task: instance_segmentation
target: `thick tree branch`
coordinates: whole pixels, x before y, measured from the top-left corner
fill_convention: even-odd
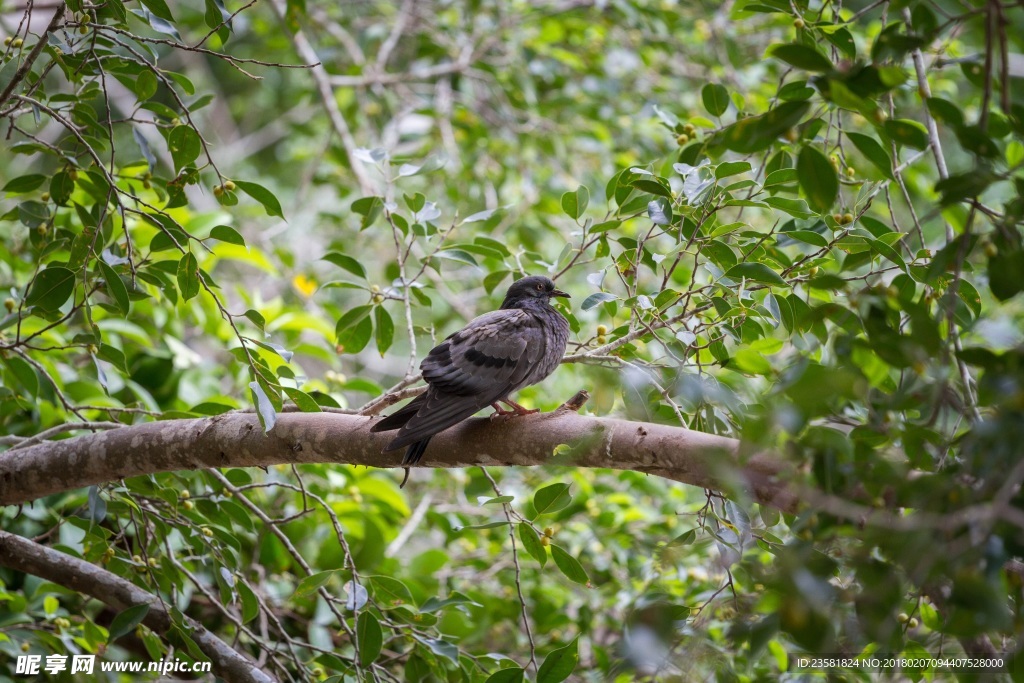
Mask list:
[[[159,634],[167,633],[172,624],[171,617],[158,598],[126,580],[88,562],[64,554],[11,533],[0,531],[0,565],[44,579],[92,597],[119,611],[138,605],[149,604],[149,610],[142,623]],[[187,626],[191,629],[189,635],[203,653],[211,660],[214,672],[229,683],[274,683],[275,679],[261,671],[257,664],[233,649],[206,629],[198,622],[186,617]]]
[[[114,480],[158,472],[200,468],[267,466],[284,463],[342,463],[381,467],[400,467],[403,451],[380,452],[393,435],[370,433],[375,417],[319,413],[282,413],[270,434],[265,436],[255,413],[235,413],[202,419],[157,421],[26,448],[0,455],[0,504],[21,504],[58,492]],[[779,479],[781,463],[763,454],[743,455],[737,440],[664,425],[582,416],[564,407],[551,413],[493,420],[471,419],[434,437],[421,464],[430,467],[563,465],[638,471],[701,487],[719,490],[747,489],[754,501],[792,510],[797,499]],[[570,447],[554,457],[553,452],[563,443]]]

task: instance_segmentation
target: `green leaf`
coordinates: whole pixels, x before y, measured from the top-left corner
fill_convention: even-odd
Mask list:
[[[785,280],[777,273],[765,264],[753,262],[747,262],[735,265],[726,272],[726,276],[732,279],[737,280],[743,278],[764,283],[783,286],[788,286]]]
[[[372,322],[369,316],[373,306],[367,305],[362,305],[349,310],[339,321],[336,327],[337,343],[341,348],[341,353],[357,353],[367,346],[372,335]]]
[[[919,150],[923,150],[929,146],[927,132],[924,126],[916,121],[905,119],[891,119],[884,122],[883,127],[886,133],[893,141]]]
[[[304,392],[296,388],[288,387],[281,387],[285,394],[299,407],[302,412],[322,412],[320,407],[313,398]]]
[[[261,185],[251,182],[236,180],[235,183],[237,187],[262,205],[267,215],[285,218],[280,203],[273,193]]]
[[[139,101],[141,102],[149,99],[156,94],[158,87],[158,82],[156,77],[152,71],[144,70],[138,76],[135,81],[133,89]]]
[[[240,599],[242,604],[241,618],[243,623],[248,623],[258,616],[260,610],[260,606],[256,596],[246,582],[239,582],[236,587]]]
[[[173,23],[175,21],[165,1],[163,0],[140,0],[141,3],[155,15],[160,18]]]
[[[253,404],[256,409],[265,433],[269,433],[273,428],[276,423],[277,413],[271,400],[267,392],[259,381],[253,381],[248,384],[253,396]]]
[[[724,162],[718,165],[715,170],[715,174],[716,180],[751,171],[751,166],[749,162],[745,161],[735,161],[733,162]]]
[[[218,225],[213,228],[210,233],[210,237],[229,244],[233,244],[241,246],[245,246],[244,239],[237,230],[229,226],[223,225]]]
[[[199,276],[199,267],[196,257],[190,252],[181,257],[177,270],[177,281],[184,301],[191,299],[199,294],[201,287]]]
[[[547,559],[547,553],[536,531],[528,523],[520,523],[519,528],[519,536],[524,548],[533,558],[539,562],[542,567],[546,565]]]
[[[602,303],[615,300],[619,298],[618,296],[604,292],[597,292],[585,298],[581,305],[581,309],[585,311],[593,308]]]
[[[29,396],[34,397],[38,395],[39,389],[39,377],[35,369],[30,363],[19,356],[11,356],[3,359],[11,372],[22,386],[27,390]]]
[[[552,544],[550,546],[553,560],[559,569],[567,578],[576,583],[584,585],[588,583],[589,578],[581,563],[558,545]]]
[[[42,186],[46,179],[46,175],[36,174],[31,174],[18,177],[11,180],[5,184],[1,191],[6,193],[17,194],[32,192]]]
[[[438,251],[433,255],[434,257],[452,260],[478,267],[479,265],[475,258],[468,252],[463,249],[452,248]]]
[[[107,642],[112,643],[122,637],[132,632],[144,619],[147,615],[151,606],[147,603],[130,607],[119,613],[113,618],[108,629],[108,637]]]
[[[52,201],[61,206],[66,206],[74,190],[75,183],[68,172],[60,171],[51,178],[49,189]]]
[[[321,258],[322,259],[340,267],[355,275],[365,279],[366,277],[366,271],[362,264],[354,258],[338,252],[330,252]]]
[[[375,661],[380,654],[383,643],[383,631],[377,618],[370,611],[362,611],[358,617],[356,627],[356,634],[358,643],[360,664],[365,667]]]
[[[569,493],[569,485],[562,483],[556,483],[543,488],[536,492],[533,499],[534,506],[538,515],[553,513],[568,506],[572,499]]]
[[[568,678],[576,668],[579,659],[578,650],[578,637],[569,644],[553,651],[546,656],[537,673],[536,683],[560,683]]]
[[[832,207],[836,200],[839,190],[839,183],[836,171],[824,154],[815,147],[804,146],[799,153],[796,166],[799,184],[810,206],[819,213],[825,213]]]
[[[585,211],[589,203],[589,189],[584,185],[580,185],[575,192],[567,192],[562,195],[561,200],[561,206],[563,210],[567,215],[575,220],[579,218]]]
[[[122,315],[127,316],[130,308],[130,301],[127,289],[120,277],[112,267],[101,259],[98,259],[99,268],[106,283],[106,289],[107,293],[115,302]]]
[[[832,64],[827,57],[815,49],[806,45],[798,44],[777,44],[771,46],[766,53],[770,56],[779,59],[799,69],[815,72],[826,72],[832,70]]]
[[[484,683],[522,683],[525,679],[525,673],[524,669],[517,667],[508,667],[510,668],[501,669],[488,677]]]
[[[871,137],[863,134],[853,132],[849,132],[845,135],[854,145],[887,179],[895,180],[892,170],[892,161],[890,156],[878,141]]]
[[[330,579],[338,570],[328,570],[312,574],[303,578],[296,587],[294,593],[294,597],[303,597],[313,594],[320,588],[326,585]]]
[[[377,306],[374,311],[375,315],[376,328],[376,343],[378,350],[382,357],[390,347],[393,341],[395,329],[394,323],[392,317],[383,306]]]
[[[58,266],[50,266],[38,274],[34,280],[25,301],[26,305],[33,306],[38,306],[41,310],[50,312],[57,311],[73,294],[75,283],[75,274],[69,269]]]
[[[828,247],[828,241],[825,237],[815,232],[807,230],[793,230],[781,234],[817,247]]]
[[[708,83],[704,85],[701,91],[702,102],[705,109],[713,116],[719,117],[726,112],[729,106],[730,102],[728,90],[723,86],[719,84]]]
[[[178,125],[172,129],[168,135],[168,146],[171,153],[175,171],[179,171],[197,159],[202,149],[201,140],[198,134],[190,125]]]
[[[745,154],[757,152],[768,147],[781,135],[798,124],[810,107],[809,102],[784,102],[768,112],[759,116],[749,117],[742,119],[720,131],[713,139],[715,143],[724,145],[727,149]]]
[[[359,198],[351,204],[352,211],[362,216],[362,220],[360,224],[360,230],[364,230],[375,222],[378,217],[382,214],[384,203],[382,198],[375,196]]]

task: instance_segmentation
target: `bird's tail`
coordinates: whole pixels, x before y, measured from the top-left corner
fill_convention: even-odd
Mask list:
[[[405,425],[420,409],[425,401],[425,394],[414,399],[391,415],[385,417],[373,425],[370,431],[375,432],[391,431],[399,429]]]
[[[420,460],[431,438],[427,437],[409,445],[403,460],[403,465],[405,470],[405,474],[399,488],[404,488],[409,476],[410,466],[417,464]]]

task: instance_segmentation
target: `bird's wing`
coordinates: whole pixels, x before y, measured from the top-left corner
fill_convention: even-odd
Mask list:
[[[420,365],[425,380],[440,392],[462,396],[489,396],[502,389],[507,393],[517,387],[544,355],[546,343],[541,323],[532,315],[519,309],[494,311],[480,316],[432,350]],[[502,392],[486,403],[505,397]]]
[[[421,407],[404,425],[396,438],[389,444],[388,449],[395,449],[433,435],[469,417],[482,408],[506,396],[520,387],[543,356],[546,344],[543,329],[536,318],[521,310],[499,310],[481,316],[434,348],[421,364],[424,377],[430,386]]]

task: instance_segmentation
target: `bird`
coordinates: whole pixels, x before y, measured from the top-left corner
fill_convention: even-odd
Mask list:
[[[569,294],[556,288],[555,283],[545,276],[528,276],[515,281],[508,289],[500,308],[477,317],[432,349],[419,365],[427,386],[426,391],[395,412],[372,425],[371,432],[399,431],[382,452],[408,447],[402,463],[405,473],[400,488],[406,484],[411,466],[419,462],[432,436],[466,419],[487,406],[493,406],[496,415],[522,415],[536,413],[511,400],[510,395],[522,388],[540,382],[554,371],[563,357],[569,337],[569,321],[549,303],[553,297],[571,298]],[[498,402],[507,404],[512,410],[502,410]]]

